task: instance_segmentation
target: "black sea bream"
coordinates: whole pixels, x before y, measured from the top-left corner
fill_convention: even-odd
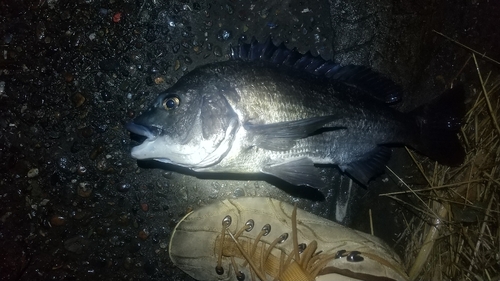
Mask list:
[[[386,78],[364,67],[356,66],[343,66],[306,54],[273,45],[270,40],[262,45],[254,41],[250,44],[243,44],[233,50],[233,60],[210,64],[197,68],[183,77],[173,86],[160,94],[148,109],[127,125],[129,131],[146,137],[145,141],[132,149],[132,156],[137,159],[151,159],[188,168],[195,171],[244,174],[262,173],[272,175],[295,185],[322,186],[315,164],[333,164],[364,185],[374,176],[382,172],[390,156],[390,145],[406,145],[445,165],[460,165],[464,158],[464,151],[457,136],[464,110],[464,96],[462,88],[456,87],[446,92],[431,102],[408,113],[401,113],[387,104],[398,99],[400,95],[399,87]]]

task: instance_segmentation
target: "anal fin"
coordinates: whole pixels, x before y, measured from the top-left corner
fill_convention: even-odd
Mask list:
[[[369,152],[360,160],[345,164],[339,166],[343,172],[347,173],[356,180],[360,183],[366,186],[371,179],[376,176],[384,172],[385,166],[390,158],[391,154],[391,149],[387,147],[379,146]]]
[[[294,160],[282,163],[267,166],[263,167],[261,171],[266,174],[274,176],[292,184],[298,186],[309,186],[315,188],[319,188],[324,186],[324,182],[320,179],[320,175],[312,160],[305,157]]]

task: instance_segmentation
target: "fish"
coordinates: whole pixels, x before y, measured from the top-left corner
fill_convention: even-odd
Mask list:
[[[170,88],[160,93],[147,109],[125,126],[129,131],[144,138],[142,143],[132,148],[131,157],[140,160],[152,159],[202,173],[267,174],[296,186],[325,187],[325,182],[321,178],[318,166],[337,166],[341,171],[362,185],[368,185],[369,181],[383,173],[394,146],[407,146],[444,165],[457,166],[464,162],[465,151],[457,135],[465,112],[465,93],[460,83],[429,102],[409,112],[398,111],[393,105],[401,100],[403,89],[391,80],[367,67],[355,65],[341,65],[309,53],[301,54],[295,49],[290,50],[283,44],[275,45],[270,38],[263,44],[254,39],[249,43],[243,43],[231,48],[231,58],[226,61],[203,65],[184,75]]]

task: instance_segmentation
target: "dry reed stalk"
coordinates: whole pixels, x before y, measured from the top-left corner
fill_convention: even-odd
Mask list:
[[[418,214],[407,223],[407,229],[400,239],[409,238],[407,264],[410,269],[409,274],[411,280],[500,280],[500,167],[500,135],[499,118],[500,98],[498,94],[500,87],[500,78],[488,73],[483,79],[475,54],[480,54],[474,50],[471,56],[475,65],[481,86],[472,106],[464,118],[466,122],[462,128],[461,137],[468,151],[464,164],[460,167],[452,168],[439,165],[408,151],[419,171],[427,183],[427,188],[414,189],[390,169],[389,170],[409,191],[396,192],[380,195],[390,197],[412,208]],[[417,200],[410,204],[400,196],[411,196]]]

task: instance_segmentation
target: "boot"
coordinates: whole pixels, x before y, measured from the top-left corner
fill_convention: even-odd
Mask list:
[[[263,197],[247,197],[226,200],[203,207],[188,214],[179,222],[172,234],[169,247],[170,257],[174,264],[197,280],[276,280],[285,281],[320,280],[408,280],[408,276],[401,266],[401,262],[394,252],[378,238],[343,226],[274,199]]]

